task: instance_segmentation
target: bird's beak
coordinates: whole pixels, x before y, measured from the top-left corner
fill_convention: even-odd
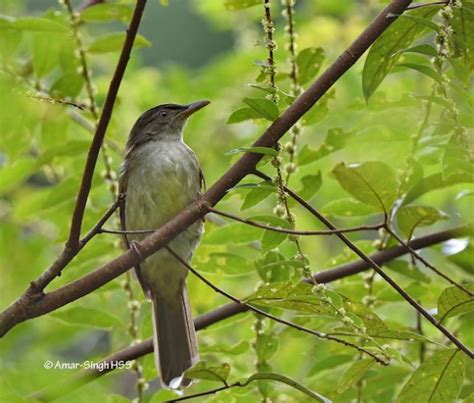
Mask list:
[[[180,114],[180,116],[186,118],[208,105],[211,102],[207,100],[202,100],[204,101],[198,101],[185,106],[185,108]]]

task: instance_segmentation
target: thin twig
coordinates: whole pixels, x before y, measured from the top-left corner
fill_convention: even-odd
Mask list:
[[[252,220],[247,219],[239,216],[216,209],[208,205],[208,210],[214,213],[248,225],[260,228],[271,231],[289,234],[306,236],[315,235],[332,235],[337,233],[341,233],[354,232],[366,230],[377,230],[384,227],[384,223],[354,227],[336,229],[334,230],[296,230],[279,227],[275,227],[268,224],[261,224]]]
[[[111,371],[117,367],[106,364],[114,362],[125,362],[134,360],[153,352],[153,345],[152,338],[148,339],[135,345],[127,347],[108,356],[100,362],[105,369],[101,371],[94,369],[80,371],[64,380],[65,387],[60,389],[72,390],[81,386]],[[249,310],[247,306],[236,303],[229,303],[204,314],[194,319],[195,328],[197,331],[202,330],[213,324]],[[313,276],[318,283],[328,283],[354,275],[371,268],[363,259],[340,266],[336,268],[321,271]],[[429,247],[460,236],[464,236],[473,232],[474,228],[466,226],[462,226],[432,234],[412,240],[410,244],[413,248],[418,249]],[[407,253],[407,249],[402,246],[392,248],[379,251],[370,257],[379,264],[383,264]],[[41,395],[58,393],[56,388],[53,390],[47,389],[37,393]],[[78,284],[79,288],[83,284]]]
[[[114,73],[112,78],[101,115],[97,125],[96,131],[90,147],[74,209],[69,235],[66,245],[73,249],[77,247],[79,242],[83,218],[95,168],[101,147],[111,116],[120,85],[126,69],[133,45],[143,13],[146,4],[146,0],[137,0],[133,15],[128,28],[124,44]],[[52,273],[54,278],[57,273]]]
[[[248,152],[243,155],[224,175],[197,200],[168,222],[158,231],[139,242],[142,257],[128,251],[80,279],[39,298],[37,294],[33,296],[27,291],[0,313],[0,337],[9,331],[13,326],[26,320],[53,310],[87,294],[121,274],[161,248],[177,235],[206,214],[203,202],[214,205],[224,197],[227,191],[255,169],[256,164],[261,160],[262,155]],[[374,42],[408,6],[412,0],[392,0],[354,41],[326,70],[307,90],[302,93],[285,112],[269,126],[253,146],[272,147],[338,80],[363,54]],[[62,260],[62,255],[71,253],[77,245],[86,202],[97,157],[112,111],[113,106],[144,6],[146,0],[137,0],[137,5],[127,34],[127,38],[111,83],[103,111],[91,146],[73,216],[73,222],[70,233],[70,240],[58,260]],[[60,262],[49,269],[45,275],[45,284],[49,284],[61,271],[64,266]]]
[[[355,344],[339,338],[314,330],[307,328],[268,313],[247,303],[240,300],[217,286],[203,276],[168,246],[164,247],[170,253],[184,266],[197,277],[216,292],[226,297],[236,303],[246,306],[250,310],[256,313],[271,319],[275,321],[303,332],[308,333],[323,339],[331,340],[344,345],[355,349],[370,356],[383,365],[387,365],[389,364],[377,355]]]
[[[473,297],[474,293],[442,272],[429,262],[425,259],[417,252],[406,242],[396,234],[396,232],[392,230],[389,226],[385,226],[385,230],[394,238],[396,239],[398,243],[404,246],[410,253],[413,257],[421,262],[428,268],[447,281],[451,284],[462,290],[464,292],[471,297]]]
[[[376,272],[414,308],[421,314],[441,332],[455,345],[469,357],[474,359],[474,353],[466,346],[452,333],[440,323],[412,297],[398,285],[398,283],[394,280],[369,256],[365,254],[351,241],[342,233],[336,233],[336,236],[351,250],[362,259],[368,263]],[[336,229],[336,227],[325,217],[317,210],[293,191],[285,187],[285,191],[292,197],[302,206],[314,215],[319,220],[330,229]],[[259,171],[255,171],[255,175],[267,181],[271,180],[268,176]]]

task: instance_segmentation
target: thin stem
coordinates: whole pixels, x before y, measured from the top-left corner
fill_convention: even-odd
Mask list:
[[[428,268],[447,281],[451,284],[462,290],[464,292],[471,297],[474,296],[474,292],[471,291],[465,287],[461,284],[455,281],[435,267],[435,266],[430,263],[425,259],[417,252],[406,242],[396,234],[396,232],[392,230],[389,226],[385,226],[385,230],[394,238],[396,239],[398,243],[404,246],[410,253],[413,257],[421,262]]]
[[[233,302],[222,306],[195,318],[194,323],[197,331],[241,313],[247,312],[249,308],[242,304]],[[359,260],[339,267],[322,271],[314,275],[315,279],[319,283],[327,283],[339,280],[362,272],[371,268],[364,260]],[[472,233],[473,228],[466,226],[462,226],[431,234],[411,241],[410,244],[413,248],[419,249],[429,247],[447,240]],[[125,362],[134,360],[153,352],[153,343],[151,338],[142,342],[125,348],[110,355],[99,363],[107,364],[112,362]],[[99,371],[95,369],[80,371],[70,377],[66,378],[64,382],[67,390],[75,389],[86,383],[111,371],[117,367],[106,364],[104,371]],[[371,258],[379,264],[383,264],[409,252],[402,245],[394,248],[384,250],[371,255]],[[40,395],[44,395],[54,394],[57,389],[53,391],[49,388],[37,393]],[[351,337],[359,336],[352,333],[343,332],[341,336]],[[79,281],[78,287],[84,287],[83,283]],[[331,335],[338,336],[338,332],[333,332]],[[44,298],[49,298],[48,294]],[[0,327],[0,335],[2,330]]]
[[[389,276],[370,256],[366,255],[351,241],[342,233],[336,233],[336,236],[341,239],[342,242],[358,256],[366,262],[395,290],[415,309],[421,314],[451,341],[455,345],[469,357],[474,359],[474,353],[466,346],[453,334],[441,324],[412,297],[398,285],[398,283]],[[301,205],[315,216],[319,220],[330,229],[336,229],[336,227],[325,217],[318,211],[293,191],[285,187],[285,191]],[[268,176],[256,170],[254,174],[267,181],[271,180]]]
[[[252,220],[240,217],[236,215],[219,210],[209,206],[208,209],[211,212],[251,226],[275,232],[289,234],[306,236],[323,235],[332,235],[337,233],[341,233],[354,232],[366,230],[377,230],[384,227],[384,223],[377,224],[337,229],[333,230],[296,230],[279,227],[275,227],[268,224],[261,224]]]
[[[250,310],[256,313],[271,319],[277,322],[323,339],[331,340],[349,347],[351,347],[370,356],[383,365],[388,365],[388,363],[375,354],[355,344],[339,338],[314,330],[307,328],[268,313],[249,304],[240,300],[217,286],[203,276],[169,247],[165,245],[165,249],[170,253],[194,275],[216,292],[226,297],[236,303],[246,306]]]
[[[274,147],[279,139],[346,73],[374,42],[407,8],[412,0],[392,0],[337,59],[300,95],[296,99],[263,133],[253,146]],[[139,263],[141,258],[131,251],[127,251],[84,277],[39,298],[26,291],[0,313],[0,337],[16,325],[27,320],[58,308],[91,292]],[[207,211],[203,206],[203,202],[214,205],[224,197],[229,189],[233,187],[254,170],[257,164],[262,158],[261,154],[247,152],[226,171],[201,197],[169,221],[159,230],[138,243],[143,257],[147,257],[155,252],[192,224],[203,217]],[[113,106],[145,4],[145,0],[138,0],[117,67],[110,85],[104,108],[92,143],[76,203],[70,234],[70,240],[58,260],[71,253],[77,246],[86,202],[90,189],[91,181],[101,143],[111,116]],[[59,265],[59,270],[51,268],[51,274],[45,283],[48,284],[60,273],[63,266]]]
[[[120,85],[125,72],[133,45],[144,10],[146,4],[146,0],[137,0],[133,15],[128,28],[124,44],[114,73],[112,78],[102,112],[98,122],[95,134],[90,147],[74,209],[69,235],[66,245],[73,249],[77,247],[79,242],[83,218],[87,201],[90,191],[92,183],[92,179],[100,150],[111,116]]]

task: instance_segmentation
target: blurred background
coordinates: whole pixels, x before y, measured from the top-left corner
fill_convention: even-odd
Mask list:
[[[0,179],[0,308],[6,307],[56,258],[67,236],[70,218],[94,122],[74,38],[67,32],[37,28],[10,30],[2,28],[10,21],[30,17],[47,19],[68,28],[69,16],[63,2],[3,0],[0,5],[0,126],[1,130]],[[185,103],[207,98],[213,102],[191,119],[184,136],[199,158],[209,186],[241,155],[228,151],[251,145],[270,123],[263,118],[228,124],[230,115],[244,106],[243,97],[265,98],[266,77],[261,71],[267,57],[262,26],[263,6],[234,9],[238,0],[149,0],[140,30],[141,38],[132,54],[107,133],[105,158],[100,158],[86,212],[83,231],[92,227],[112,202],[123,148],[130,129],[142,111],[164,102]],[[423,99],[412,95],[430,95],[433,83],[431,78],[412,70],[394,68],[367,103],[362,88],[363,60],[346,73],[306,123],[302,124],[296,159],[297,169],[288,186],[306,191],[304,177],[317,181],[308,194],[313,203],[342,227],[379,223],[381,213],[346,200],[350,198],[331,173],[337,164],[380,160],[401,176],[426,107]],[[75,371],[43,369],[45,360],[72,362],[97,361],[115,351],[151,336],[149,307],[134,279],[122,276],[97,291],[53,313],[18,325],[0,340],[1,401],[20,401],[31,393],[68,377]],[[264,232],[233,223],[220,228],[214,223],[206,222],[206,234],[192,263],[218,285],[243,299],[265,280],[265,263],[295,258],[295,245],[286,238],[261,240]],[[273,338],[264,360],[272,370],[286,374],[336,401],[349,402],[357,397],[355,388],[335,394],[334,385],[357,355],[353,350],[266,322],[263,330]],[[297,52],[312,47],[323,49],[322,72],[388,2],[375,0],[299,0],[295,7]],[[124,32],[134,1],[106,2],[120,6],[116,12],[94,12],[95,6],[81,10],[82,1],[71,1],[78,12],[80,39],[89,64],[95,102],[102,107],[121,44],[109,36]],[[202,359],[213,364],[231,363],[233,381],[255,373],[254,315],[248,313],[229,319],[198,333]],[[416,232],[418,236],[473,220],[472,198],[461,196],[473,193],[473,185],[461,181],[420,195],[416,202],[446,212],[446,218]],[[136,371],[116,371],[58,400],[72,402],[128,402],[137,395]],[[101,234],[84,249],[46,291],[83,276],[122,252],[119,237]],[[279,108],[281,112],[293,98],[288,48],[287,21],[280,1],[271,1],[275,29],[277,86],[281,90]],[[412,309],[377,277],[370,289],[379,301],[373,309],[389,326],[416,329],[417,318]],[[367,372],[361,401],[390,402],[411,369],[409,365],[399,364]],[[313,273],[355,260],[355,256],[333,237],[307,238],[300,239]],[[427,256],[458,280],[472,276],[472,245],[467,239],[427,251]],[[424,177],[440,172],[441,148],[432,135],[443,131],[442,107],[436,104],[425,131],[428,138],[414,157]],[[251,402],[266,393],[278,402],[308,401],[306,396],[285,386],[258,386],[229,391],[209,397],[208,401]],[[277,195],[265,193],[260,202],[240,210],[252,187],[233,188],[218,208],[250,217],[274,216]],[[422,267],[422,275],[410,277],[393,271],[395,278],[428,308],[433,309],[444,286]],[[191,275],[188,281],[194,313],[200,315],[227,302]],[[160,402],[175,396],[159,388],[151,355],[138,361],[144,378],[150,383],[143,401]],[[331,289],[361,304],[367,293],[367,276],[359,275],[331,285]],[[322,152],[322,157],[306,162],[299,152],[325,149],[331,129],[338,133],[343,143],[332,152]],[[378,232],[360,232],[349,235],[367,254],[377,251]],[[335,318],[301,315],[294,320],[323,331],[335,330]],[[298,206],[292,206],[298,229],[321,229],[325,228]],[[408,356],[417,356],[417,343],[390,342]],[[461,102],[459,106],[462,122],[472,131],[472,111]],[[474,346],[467,321],[456,322],[456,330]],[[216,387],[216,382],[203,381],[192,387],[194,393]],[[48,100],[48,95],[83,105],[83,110]],[[134,321],[128,285],[140,305]],[[296,269],[281,268],[281,281],[297,275]],[[425,55],[413,54],[406,57],[412,62],[429,62]],[[271,175],[275,173],[267,157],[260,167]],[[421,40],[433,45],[433,35],[427,34]],[[252,185],[261,181],[249,176],[244,182]],[[426,328],[427,336],[438,337],[433,328]],[[307,87],[319,71],[315,72],[301,87]],[[116,217],[107,226],[117,226]],[[288,134],[281,143],[291,140]]]

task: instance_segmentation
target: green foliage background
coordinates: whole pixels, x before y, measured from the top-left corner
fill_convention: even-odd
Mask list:
[[[473,103],[472,92],[474,3],[464,0],[450,20],[450,51],[440,72],[430,60],[440,54],[434,40],[445,27],[438,7],[421,8],[399,19],[375,44],[364,62],[358,62],[302,121],[293,167],[289,166],[288,137],[282,140],[282,171],[295,170],[289,184],[341,227],[377,224],[383,217],[382,210],[392,210],[394,227],[404,239],[473,221],[472,153]],[[276,372],[336,401],[407,402],[473,400],[472,365],[461,353],[446,346],[446,339],[433,327],[423,322],[423,336],[417,335],[417,313],[381,279],[369,272],[330,284],[323,293],[330,303],[311,293],[311,287],[291,288],[303,273],[293,239],[232,221],[221,227],[208,220],[205,235],[192,264],[222,288],[243,299],[263,287],[252,299],[261,307],[322,332],[341,333],[376,352],[385,343],[392,362],[384,367],[350,348],[260,319],[249,313],[230,318],[198,333],[202,361],[229,376],[229,382],[244,380],[256,372]],[[1,144],[0,165],[1,307],[7,306],[54,260],[67,236],[69,223],[90,140],[94,119],[87,107],[87,93],[65,7],[37,1],[34,12],[21,2],[5,0],[0,7],[0,110]],[[237,149],[249,146],[292,100],[289,56],[280,2],[271,1],[275,27],[278,108],[268,98],[268,66],[262,26],[263,8],[259,1],[224,0],[170,1],[168,7],[154,0],[147,6],[155,10],[186,9],[187,20],[197,15],[206,22],[207,43],[194,42],[201,32],[190,29],[177,11],[173,15],[194,52],[210,56],[189,58],[190,47],[181,48],[174,39],[148,21],[136,43],[105,140],[112,171],[117,173],[127,135],[136,118],[145,110],[160,103],[211,100],[211,105],[191,118],[184,137],[199,157],[208,184],[214,183],[241,154]],[[21,401],[29,394],[72,374],[74,370],[44,369],[43,362],[94,362],[133,343],[130,330],[130,303],[121,277],[95,292],[55,312],[17,326],[0,340],[1,401]],[[305,88],[361,32],[385,1],[298,1],[295,9],[298,50],[299,84]],[[442,315],[444,324],[473,349],[473,300],[406,256],[383,267],[426,308]],[[80,33],[90,68],[97,104],[102,106],[134,2],[120,1],[89,8],[81,13]],[[243,185],[231,190],[217,208],[274,225],[290,226],[277,216],[278,189],[249,176]],[[446,275],[466,285],[473,280],[473,240],[468,237],[424,250],[423,255]],[[134,372],[117,370],[60,399],[66,401],[128,401],[136,396]],[[122,252],[116,236],[102,234],[95,238],[66,269],[50,288],[58,287],[85,274]],[[281,383],[260,381],[206,397],[207,401],[307,401],[308,395]],[[318,272],[357,259],[334,237],[299,237],[311,271]],[[83,227],[90,229],[113,201],[114,178],[107,178],[104,160],[99,159]],[[196,316],[228,302],[191,275],[187,281]],[[361,231],[348,235],[367,255],[397,243],[376,232]],[[150,354],[139,361],[150,387],[143,400],[155,402],[171,398],[171,392],[158,391],[153,360]],[[133,283],[134,295],[140,302],[136,334],[141,341],[151,335],[149,308],[137,284]],[[313,217],[290,201],[297,229],[325,229]],[[222,385],[206,378],[189,389],[191,394]],[[38,97],[61,99],[86,104],[85,111]],[[423,342],[428,376],[414,370],[420,363],[420,346]],[[272,176],[276,173],[268,155],[260,168]],[[175,53],[157,66],[161,48],[172,49]],[[295,298],[280,297],[275,304],[275,292],[293,292]],[[432,91],[445,84],[446,94]],[[362,332],[343,320],[349,317]],[[360,333],[369,335],[375,339],[363,341]],[[427,106],[432,109],[424,124]],[[416,135],[420,141],[413,152]],[[245,2],[256,6],[242,8]]]

